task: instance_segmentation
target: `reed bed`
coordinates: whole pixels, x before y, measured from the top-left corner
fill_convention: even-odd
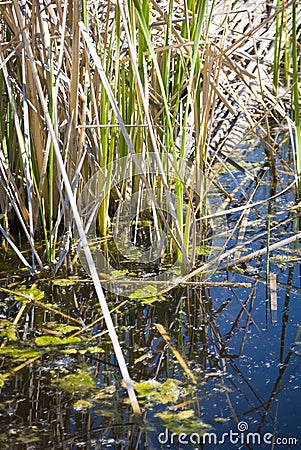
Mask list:
[[[47,264],[56,265],[56,271],[69,255],[73,224],[80,242],[73,250],[82,246],[128,390],[135,412],[139,410],[99,279],[99,271],[89,244],[89,218],[83,223],[82,194],[92,178],[96,180],[93,211],[98,237],[111,236],[113,220],[118,229],[123,224],[116,214],[121,203],[130,201],[135,213],[132,242],[136,246],[137,230],[143,221],[141,206],[146,194],[149,236],[160,243],[167,236],[167,257],[189,268],[183,281],[208,269],[206,265],[199,268],[201,247],[207,245],[219,224],[218,219],[233,210],[233,194],[224,187],[219,175],[223,170],[231,174],[234,168],[253,182],[251,193],[239,207],[240,214],[235,227],[229,231],[213,263],[217,267],[221,259],[236,255],[229,264],[233,266],[249,258],[240,256],[240,249],[246,245],[244,230],[263,169],[252,173],[242,166],[241,143],[249,136],[257,137],[264,147],[272,176],[277,180],[279,132],[276,136],[271,127],[277,123],[284,134],[284,122],[288,126],[294,151],[294,167],[300,196],[301,152],[300,109],[300,63],[299,58],[300,12],[296,1],[276,3],[255,2],[232,3],[225,1],[150,2],[145,0],[109,1],[20,2],[15,0],[0,3],[0,85],[2,94],[0,102],[0,199],[3,247],[10,246],[33,275]],[[221,211],[212,210],[208,197],[214,188],[223,202]],[[291,242],[292,237],[261,250],[262,255]],[[228,251],[227,244],[238,232],[237,247]],[[22,247],[15,244],[16,230],[22,235]],[[31,251],[31,260],[21,253],[25,244]],[[155,166],[151,172],[146,162],[151,160]],[[236,180],[238,193],[245,191]],[[254,252],[248,257],[255,258],[259,253]]]
[[[158,157],[159,177],[168,194],[168,177],[159,161],[167,155],[172,155],[174,169],[179,171],[179,159],[188,157],[208,175],[218,173],[217,162],[223,167],[236,143],[229,129],[239,114],[242,123],[238,138],[242,140],[247,131],[270,140],[268,119],[289,120],[290,107],[271,93],[271,78],[272,42],[276,31],[274,59],[274,87],[281,92],[283,82],[292,95],[291,110],[296,139],[296,173],[299,174],[299,145],[300,129],[298,69],[298,14],[296,2],[278,5],[267,16],[265,2],[256,10],[232,11],[226,2],[190,2],[183,7],[174,2],[163,5],[139,1],[126,4],[121,2],[72,4],[68,2],[30,5],[6,2],[1,5],[1,85],[2,89],[1,112],[1,209],[4,228],[8,233],[17,222],[32,246],[34,263],[53,262],[57,259],[57,242],[63,231],[70,231],[72,218],[54,145],[58,147],[76,200],[87,181],[101,168],[108,181],[98,220],[99,232],[103,237],[108,231],[109,208],[112,198],[108,169],[113,161],[131,155],[135,172],[149,151]],[[183,188],[181,180],[176,183],[178,240],[183,236],[183,212],[180,204]],[[140,188],[141,176],[133,174],[132,194]],[[44,243],[44,253],[39,255],[34,242],[41,239],[41,230]],[[251,111],[256,107],[261,108],[259,119]],[[222,154],[218,148],[223,141]]]

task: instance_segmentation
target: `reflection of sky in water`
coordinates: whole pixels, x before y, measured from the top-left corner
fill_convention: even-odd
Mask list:
[[[266,295],[265,284],[259,282],[256,287],[256,291],[252,313],[252,319],[258,326],[250,325],[246,334],[243,327],[238,326],[228,343],[226,352],[233,356],[232,361],[226,357],[229,378],[226,382],[226,386],[232,390],[228,395],[239,420],[245,420],[249,425],[249,431],[272,432],[275,425],[276,434],[280,436],[293,436],[301,439],[301,428],[299,416],[301,396],[300,386],[301,380],[299,358],[296,354],[293,347],[300,323],[301,311],[301,293],[291,295],[283,288],[278,288],[278,303],[277,322],[272,324],[269,313],[268,325],[266,330]],[[229,405],[223,392],[217,395],[213,394],[219,381],[215,379],[212,383],[213,392],[210,394],[210,386],[206,386],[206,392],[210,395],[201,397],[204,415],[211,421],[213,416],[224,416],[231,415]],[[233,321],[237,316],[242,307],[235,298],[218,317],[217,323],[222,336],[226,336],[231,329]],[[232,298],[231,294],[222,289],[212,288],[211,293],[216,308],[218,308],[223,295],[228,298]],[[248,297],[243,290],[235,289],[236,294],[242,302]],[[229,424],[215,425],[216,430],[227,430]],[[244,345],[239,358],[240,349],[244,338]],[[240,323],[246,323],[246,319]]]
[[[249,426],[248,432],[264,434],[275,432],[276,437],[295,437],[301,440],[301,427],[299,415],[301,399],[300,345],[294,346],[300,323],[301,311],[301,291],[290,293],[289,288],[278,286],[278,301],[277,322],[272,323],[270,313],[268,311],[268,324],[266,328],[266,294],[265,283],[260,281],[256,284],[254,296],[246,305],[246,310],[250,311],[250,303],[252,303],[250,323],[246,326],[247,318],[246,313],[232,331],[234,323],[251,291],[251,288],[228,288],[210,287],[210,294],[216,312],[223,302],[230,302],[216,318],[215,324],[225,346],[223,354],[226,371],[225,377],[213,376],[205,377],[205,382],[198,390],[202,421],[213,426],[212,431],[219,437],[231,430],[237,433],[237,425],[233,419],[233,414],[237,416],[238,421],[245,421]],[[208,340],[212,359],[220,353],[209,344],[215,340],[218,348],[218,339],[211,334]],[[205,448],[248,448],[245,446],[232,445],[228,442],[223,447],[206,444]],[[247,282],[247,277],[235,275],[231,281]],[[272,448],[261,443],[261,446],[251,444],[251,449]],[[190,444],[177,447],[174,443],[170,448],[198,448]],[[300,286],[299,277],[295,274],[292,285]],[[223,424],[213,420],[221,417],[227,419]],[[216,275],[211,279],[221,281],[221,275]],[[292,448],[287,444],[276,448]],[[216,360],[221,368],[222,360]],[[211,372],[217,371],[215,366]]]
[[[300,266],[298,262],[290,266],[285,263],[279,268],[276,260],[271,259],[270,270],[277,273],[277,295],[278,307],[275,316],[276,321],[272,322],[270,309],[266,310],[266,285],[264,279],[256,284],[254,296],[245,306],[248,312],[252,301],[252,317],[248,325],[246,312],[231,334],[231,329],[240,312],[250,293],[250,289],[233,289],[234,295],[230,289],[209,288],[216,311],[224,301],[232,299],[218,317],[216,323],[226,347],[224,360],[227,368],[227,375],[224,387],[217,377],[209,378],[205,388],[206,394],[200,393],[200,401],[205,422],[213,424],[216,432],[220,434],[231,429],[237,431],[234,420],[221,425],[212,422],[213,417],[232,417],[229,399],[239,421],[243,420],[248,423],[250,432],[272,433],[274,428],[276,437],[297,437],[301,441],[301,427],[299,414],[301,401],[300,345],[293,344],[301,340],[298,335],[301,313]],[[250,213],[248,217],[252,229],[252,220],[257,220],[257,229],[264,231],[267,211],[272,214],[271,219],[276,224],[288,218],[288,206],[292,204],[292,193],[288,193],[270,204],[266,203]],[[285,228],[285,233],[271,232],[271,243],[289,236],[293,231],[291,222],[290,226]],[[269,186],[265,185],[259,188],[254,198],[254,202],[270,195]],[[236,275],[228,278],[232,281],[251,281],[253,286],[254,278]],[[263,275],[265,266],[265,257],[261,265],[257,263],[258,272]],[[259,242],[249,247],[249,251],[262,247],[263,243]],[[221,281],[221,274],[217,273],[211,280]],[[286,253],[280,251],[272,254],[286,257]],[[263,448],[253,444],[252,448]],[[246,269],[251,275],[251,267]],[[290,448],[284,445],[279,448]],[[230,391],[225,393],[225,387]],[[276,188],[281,190],[285,186]]]
[[[248,325],[246,312],[231,334],[231,329],[250,293],[250,289],[233,289],[234,295],[230,289],[209,288],[216,311],[224,301],[232,299],[218,317],[216,323],[225,344],[225,359],[227,374],[225,385],[230,391],[226,393],[218,378],[209,379],[206,385],[206,395],[199,394],[205,421],[212,424],[213,417],[228,417],[232,415],[227,396],[238,419],[248,422],[250,432],[275,432],[275,436],[296,437],[301,441],[301,427],[299,415],[301,399],[300,346],[293,343],[301,340],[298,335],[301,313],[300,269],[299,263],[288,266],[285,262],[279,270],[276,259],[271,259],[270,270],[277,273],[277,311],[274,317],[276,321],[272,322],[270,309],[266,305],[266,288],[265,279],[254,285],[254,278],[236,275],[228,277],[232,281],[250,281],[255,290],[254,296],[246,305],[246,310],[253,314]],[[245,231],[249,238],[256,227],[252,228],[252,220],[257,220],[257,230],[266,230],[266,212],[272,214],[271,219],[276,225],[289,217],[288,206],[292,204],[292,193],[290,192],[271,203],[266,203],[250,213],[248,217],[251,232]],[[271,232],[271,243],[289,237],[293,231],[291,222],[289,227]],[[235,423],[232,419],[230,423],[214,424],[215,431],[220,434],[231,429],[236,430]],[[269,186],[265,185],[259,188],[254,198],[254,202],[270,195]],[[262,275],[265,268],[265,257],[261,264],[252,263],[253,267],[257,266],[257,272]],[[248,249],[251,251],[266,245],[266,236],[260,241]],[[221,274],[217,273],[211,280],[221,281]],[[279,251],[272,254],[279,256],[288,256],[285,252]],[[249,265],[244,272],[252,273],[252,269]]]

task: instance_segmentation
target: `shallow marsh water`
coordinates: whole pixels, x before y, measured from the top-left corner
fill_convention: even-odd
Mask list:
[[[139,400],[144,412],[142,418],[133,417],[92,286],[81,269],[73,277],[58,279],[40,278],[34,282],[14,268],[8,257],[2,264],[1,287],[10,290],[1,293],[0,311],[2,346],[0,351],[2,382],[0,406],[0,448],[4,450],[77,449],[156,449],[281,448],[301,448],[301,427],[299,415],[301,401],[300,340],[301,295],[299,242],[269,254],[269,272],[276,275],[276,301],[271,302],[271,287],[267,286],[265,256],[230,270],[217,271],[206,283],[180,286],[160,298],[142,301],[109,295],[108,300]],[[246,246],[248,251],[266,246],[266,230],[268,221],[271,227],[271,243],[294,234],[298,226],[298,214],[291,190],[250,211],[244,239],[247,243],[253,236],[263,236]],[[253,200],[268,198],[288,185],[290,179],[284,169],[275,188],[269,184],[269,170],[264,176],[264,183],[256,189]],[[264,156],[259,146],[256,151],[248,154],[248,165],[257,164]],[[33,301],[26,303],[17,293],[32,294]],[[229,230],[234,226],[238,216],[228,216]],[[225,172],[223,181],[230,186],[233,179]],[[165,341],[162,329],[168,333],[170,344]],[[238,173],[237,180],[245,178]]]

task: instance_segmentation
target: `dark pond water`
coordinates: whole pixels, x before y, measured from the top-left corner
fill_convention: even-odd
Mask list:
[[[300,245],[296,242],[269,254],[269,280],[276,279],[276,300],[266,276],[267,261],[265,255],[231,269],[216,271],[207,283],[179,286],[157,301],[146,303],[109,294],[110,307],[144,414],[139,419],[132,414],[94,292],[82,271],[67,280],[49,279],[42,274],[34,284],[19,270],[9,269],[15,265],[8,257],[2,264],[1,287],[11,291],[1,292],[0,311],[2,346],[0,355],[2,380],[0,407],[0,450],[81,449],[229,449],[233,448],[252,449],[266,448],[293,449],[301,448],[300,395],[301,316]],[[244,236],[245,252],[266,247],[266,227],[271,226],[271,244],[291,236],[299,229],[293,191],[289,191],[250,211]],[[291,180],[282,167],[281,176],[276,187],[271,187],[269,170],[264,176],[264,183],[255,190],[253,200],[267,198],[284,189]],[[263,157],[260,147],[248,157],[249,164],[256,163]],[[13,291],[33,294],[34,301],[26,304]],[[229,229],[233,228],[238,216],[231,214],[228,218]],[[172,345],[167,345],[162,335],[162,325],[168,334]],[[225,173],[224,182],[231,186],[231,178]],[[229,247],[238,239],[234,234]],[[233,205],[239,203],[240,191]],[[250,189],[246,180],[244,190]],[[182,361],[174,349],[182,356]]]

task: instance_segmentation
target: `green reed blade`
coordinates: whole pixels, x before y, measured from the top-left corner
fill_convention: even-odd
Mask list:
[[[296,171],[298,186],[299,196],[301,196],[301,139],[300,116],[300,110],[299,79],[300,70],[299,67],[298,42],[297,37],[297,5],[295,1],[292,6],[292,56],[293,74],[292,78],[293,86],[292,90],[293,102],[293,117],[295,125],[295,135],[296,143],[295,141],[296,153]]]

